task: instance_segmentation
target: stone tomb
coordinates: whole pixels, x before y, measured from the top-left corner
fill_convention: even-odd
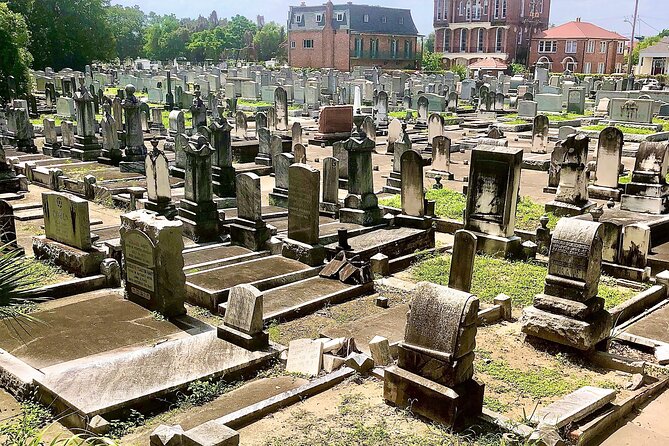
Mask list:
[[[297,260],[310,266],[321,266],[325,258],[325,248],[320,244],[319,231],[320,171],[305,164],[295,164],[289,167],[289,182],[297,186],[290,188],[288,195],[288,233],[283,245],[282,256],[292,259]]]
[[[586,213],[596,204],[588,199],[586,170],[588,155],[589,137],[583,134],[572,134],[565,140],[561,142],[561,148],[564,152],[559,166],[559,181],[555,199],[545,205],[545,210],[559,216],[574,216]]]
[[[170,221],[150,211],[138,210],[121,216],[120,238],[125,262],[125,286],[127,299],[141,305],[150,310],[158,312],[168,318],[185,315],[185,280],[183,254],[182,223],[178,221]]]
[[[458,428],[463,426],[467,420],[481,415],[484,395],[484,385],[473,379],[479,301],[477,297],[468,293],[429,283],[424,282],[417,285],[412,294],[412,303],[407,322],[404,341],[398,345],[398,364],[385,369],[384,382],[384,398],[387,403],[402,408],[410,408],[412,412],[438,423]]]
[[[37,259],[49,261],[80,278],[96,274],[100,271],[100,263],[105,259],[105,253],[92,245],[91,239],[88,201],[70,194],[54,192],[42,193],[42,204],[44,219],[45,236],[38,236],[33,238],[33,251]]]
[[[472,150],[469,182],[467,192],[467,203],[464,224],[464,229],[474,232],[478,240],[478,250],[491,255],[514,256],[519,251],[521,241],[519,237],[515,236],[515,228],[516,210],[519,190],[523,150],[519,148],[497,147],[480,147]]]
[[[544,293],[535,296],[534,305],[525,309],[521,320],[523,332],[529,335],[582,350],[590,350],[607,337],[612,327],[611,315],[604,309],[604,299],[597,296],[601,271],[602,251],[601,224],[579,219],[560,219],[553,234],[549,255],[548,274],[546,278]]]
[[[619,176],[624,139],[623,133],[618,129],[614,127],[608,127],[601,131],[598,139],[597,160],[595,175],[595,181],[593,185],[588,186],[588,193],[590,197],[598,199],[612,199],[616,201],[620,200],[621,191],[618,187]]]
[[[621,198],[621,209],[630,211],[657,214],[664,214],[669,212],[669,185],[667,185],[666,177],[669,170],[669,159],[667,152],[669,144],[662,142],[645,142],[641,143],[636,154],[636,159],[631,182],[625,185],[625,192]]]
[[[401,157],[401,189],[400,193],[401,197],[402,214],[396,216],[396,221],[398,225],[422,229],[429,229],[432,225],[432,219],[426,216],[426,202],[424,189],[423,166],[423,160],[420,154],[413,150],[408,150],[403,153]]]

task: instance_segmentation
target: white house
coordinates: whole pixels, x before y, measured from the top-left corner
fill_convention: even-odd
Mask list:
[[[669,74],[669,37],[664,37],[657,43],[640,51],[639,63],[636,69],[636,74],[647,75]]]

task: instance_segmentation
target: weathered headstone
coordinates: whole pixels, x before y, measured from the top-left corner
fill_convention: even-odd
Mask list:
[[[231,288],[229,295],[224,318],[223,325],[218,327],[218,337],[247,349],[255,351],[266,348],[269,344],[269,334],[263,331],[263,294],[256,288],[247,284],[243,284]]]
[[[270,237],[270,232],[262,218],[260,177],[252,173],[244,173],[238,175],[236,180],[237,188],[237,199],[238,217],[234,223],[230,225],[230,232],[231,242],[236,245],[240,245],[252,250],[257,251],[263,250]]]
[[[545,115],[537,115],[534,119],[532,133],[532,145],[531,152],[534,153],[543,154],[547,153],[548,138],[549,132],[549,118]]]
[[[597,162],[595,173],[595,183],[587,188],[590,197],[601,199],[610,199],[619,200],[621,191],[618,188],[619,176],[624,140],[623,133],[618,129],[614,127],[608,127],[601,131],[598,139]]]
[[[669,158],[668,154],[669,144],[665,142],[653,142],[643,141],[637,150],[635,164],[632,174],[631,182],[625,185],[625,192],[621,198],[621,209],[637,212],[643,212],[655,214],[663,214],[669,212],[669,186],[666,179],[669,168]]]
[[[588,199],[586,170],[587,164],[589,141],[589,137],[583,134],[570,135],[566,140],[561,142],[564,155],[560,163],[559,182],[555,199],[545,206],[546,210],[560,216],[569,216],[580,215],[590,210],[595,204]]]
[[[463,230],[455,231],[448,287],[465,292],[471,292],[472,281],[474,269],[474,263],[477,250],[477,238],[475,234],[469,231]]]

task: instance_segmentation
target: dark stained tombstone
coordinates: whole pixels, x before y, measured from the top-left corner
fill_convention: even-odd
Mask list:
[[[455,232],[448,287],[465,292],[471,292],[472,281],[474,269],[474,263],[477,250],[477,238],[475,234],[469,231],[463,230],[459,230]]]
[[[325,257],[325,248],[320,244],[319,233],[320,171],[305,164],[293,164],[289,169],[289,183],[295,185],[288,190],[288,235],[284,242],[281,255],[313,266],[321,265]]]
[[[625,192],[621,198],[621,209],[625,210],[655,214],[664,214],[669,212],[669,188],[666,177],[669,172],[669,143],[663,142],[653,142],[643,141],[637,151],[631,182],[625,185]]]
[[[411,408],[412,412],[441,424],[460,428],[467,419],[476,417],[482,412],[484,385],[474,379],[474,350],[476,341],[479,299],[468,293],[429,283],[418,283],[411,296],[412,302],[407,322],[404,341],[398,345],[398,365],[386,368],[384,378],[384,398],[388,404],[402,408]]]
[[[339,200],[338,196],[339,184],[339,161],[334,157],[325,157],[323,160],[323,194],[321,206],[323,210],[332,214],[338,214],[339,208]]]
[[[212,170],[213,188],[214,192],[218,197],[228,199],[236,198],[235,182],[236,174],[233,164],[233,156],[231,142],[231,136],[232,126],[228,123],[226,119],[220,119],[212,122],[209,128],[213,150],[212,159]]]
[[[528,335],[582,350],[590,350],[609,335],[612,325],[611,315],[604,309],[604,299],[597,296],[601,272],[602,250],[601,224],[579,219],[561,219],[553,233],[549,256],[548,274],[546,278],[544,293],[535,296],[533,306],[524,309],[521,321],[522,331]]]
[[[532,133],[532,145],[531,152],[534,153],[543,154],[547,153],[548,138],[549,130],[549,118],[545,115],[537,115],[534,119]]]
[[[186,314],[185,303],[186,280],[183,270],[183,252],[182,223],[178,221],[170,221],[147,210],[137,210],[121,216],[120,236],[125,264],[125,288],[128,299],[168,318],[173,318]]]
[[[555,199],[546,205],[546,210],[560,216],[573,216],[583,214],[591,209],[595,204],[588,199],[587,181],[586,172],[589,142],[589,137],[583,134],[573,134],[561,143],[564,150],[564,155],[561,161],[559,182]]]
[[[288,207],[289,189],[289,169],[296,161],[293,154],[285,153],[279,153],[274,160],[275,186],[269,196],[269,201],[270,205],[286,208]]]
[[[268,227],[262,219],[261,204],[261,196],[260,177],[252,173],[242,173],[237,176],[236,184],[237,186],[237,199],[238,217],[234,224],[230,224],[230,235],[232,244],[242,246],[255,251],[259,251],[264,250],[271,235]]]
[[[274,94],[274,98],[275,106],[277,117],[277,130],[282,131],[288,131],[288,99],[286,90],[280,86],[276,88]]]

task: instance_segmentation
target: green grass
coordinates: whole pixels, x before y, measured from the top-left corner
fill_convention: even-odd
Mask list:
[[[406,117],[407,111],[409,111],[413,113],[415,113],[415,110],[414,110],[408,109],[410,110],[403,110],[390,112],[388,113],[389,117],[400,119],[404,119]]]
[[[461,221],[463,220],[464,211],[466,207],[466,196],[450,189],[445,188],[440,190],[431,189],[426,192],[426,199],[436,201],[435,212],[436,216]],[[534,231],[540,225],[539,218],[546,213],[542,205],[533,201],[527,197],[521,197],[518,203],[516,215],[516,228],[523,230]],[[399,195],[383,198],[379,201],[381,205],[397,208],[401,208],[401,199]],[[558,219],[554,214],[548,213],[549,221],[548,227],[552,229],[556,226]]]
[[[615,125],[615,127],[622,131],[625,134],[631,134],[644,135],[653,134],[657,132],[651,129],[639,128],[620,125]],[[582,127],[583,130],[601,131],[610,126],[608,125],[593,125],[589,126]]]
[[[669,132],[669,119],[655,118],[653,118],[652,122],[655,124],[660,124],[663,126],[662,131],[667,132]]]
[[[239,106],[256,107],[273,107],[275,103],[272,103],[263,101],[241,100],[241,99],[237,101],[237,105]]]
[[[618,179],[619,184],[627,184],[631,182],[632,175],[631,172],[627,174],[627,175],[619,177],[619,181]],[[667,174],[666,176],[666,180],[669,184],[669,174]]]
[[[494,298],[503,293],[510,296],[515,307],[520,308],[531,305],[535,295],[543,292],[547,268],[537,263],[505,260],[488,256],[477,256],[474,263],[474,273],[472,283],[472,293],[476,295],[485,303],[492,303]],[[451,254],[428,258],[413,265],[409,272],[415,281],[427,281],[442,285],[447,285],[450,272]],[[636,294],[635,290],[616,286],[614,279],[602,275],[599,288],[599,295],[606,300],[606,308],[610,309],[629,299]]]
[[[500,124],[505,125],[513,125],[527,124],[531,123],[526,120],[520,119],[513,119],[515,120],[507,121],[500,121]]]

